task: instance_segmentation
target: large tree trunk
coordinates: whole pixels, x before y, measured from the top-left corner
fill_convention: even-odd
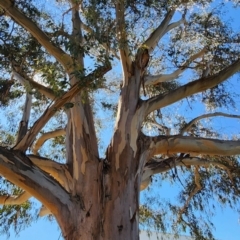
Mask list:
[[[88,141],[88,134],[83,134],[86,128],[80,129],[78,124],[72,124],[73,134],[80,137],[79,145],[75,143],[70,145],[77,149],[72,149],[74,158],[78,164],[74,164],[79,168],[78,173],[73,174],[75,181],[73,191],[77,193],[72,196],[72,208],[60,212],[59,215],[55,216],[62,230],[64,238],[69,240],[88,239],[96,240],[115,239],[123,240],[130,239],[139,239],[138,220],[139,194],[141,178],[141,173],[143,161],[141,157],[142,149],[138,137],[140,130],[142,117],[143,113],[138,112],[139,99],[138,99],[140,79],[132,77],[128,79],[128,86],[123,86],[120,99],[118,113],[115,130],[112,140],[106,152],[105,160],[94,157],[93,152],[95,144],[91,144],[91,136]],[[81,152],[79,146],[86,145],[84,156]],[[84,172],[82,167],[84,163]]]
[[[67,208],[62,210],[55,216],[62,230],[63,236],[66,240],[78,240],[83,239],[96,240],[117,239],[121,240],[132,239],[139,239],[138,224],[138,215],[140,175],[136,174],[137,166],[137,157],[133,158],[133,153],[129,148],[125,147],[119,158],[120,165],[118,169],[110,164],[112,162],[117,158],[112,148],[108,152],[107,160],[99,162],[99,169],[104,171],[91,171],[89,167],[89,172],[85,175],[90,175],[92,180],[86,181],[81,196],[72,197],[72,204],[71,209]],[[94,192],[96,185],[98,186],[98,193]],[[136,162],[136,164],[126,164],[124,163]]]

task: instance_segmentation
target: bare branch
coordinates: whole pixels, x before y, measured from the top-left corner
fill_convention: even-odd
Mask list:
[[[211,88],[226,80],[234,74],[240,70],[240,59],[239,59],[232,64],[218,73],[214,75],[208,77],[202,78],[199,79],[184,85],[174,90],[169,93],[159,95],[155,97],[151,98],[143,103],[143,107],[146,107],[146,115],[155,110],[160,108],[165,107],[180,100],[184,98]]]
[[[232,118],[240,118],[240,115],[227,114],[225,113],[220,112],[216,112],[214,113],[204,114],[200,116],[195,118],[192,120],[184,127],[182,129],[180,132],[180,135],[182,135],[186,132],[189,131],[189,130],[192,126],[194,124],[198,121],[202,119],[211,117],[220,116]]]
[[[42,135],[36,142],[32,148],[32,151],[34,155],[36,155],[41,146],[46,142],[44,141],[46,141],[51,138],[55,138],[55,137],[64,135],[66,133],[65,129],[59,129],[49,132],[47,132],[43,134]]]
[[[149,75],[144,77],[145,85],[153,85],[162,82],[171,81],[177,79],[187,68],[192,61],[203,56],[206,51],[206,48],[203,48],[202,50],[192,56],[178,69],[173,72],[174,73],[168,74],[164,74],[154,75]]]
[[[40,84],[29,78],[23,77],[18,73],[15,71],[12,72],[14,78],[19,81],[22,85],[27,86],[27,90],[28,88],[32,89],[32,88],[36,89],[45,96],[53,100],[53,99],[57,98],[56,97],[51,89],[44,86]]]
[[[31,194],[28,194],[30,193],[24,191],[24,192],[17,196],[13,196],[5,195],[0,196],[0,204],[3,205],[20,205],[27,201],[30,197],[31,199]]]
[[[69,73],[70,73],[74,70],[73,67],[73,62],[71,57],[62,50],[62,49],[55,46],[50,39],[34,22],[15,7],[11,0],[0,0],[0,7],[5,10],[7,14],[13,18],[16,22],[22,26],[32,34],[38,41],[42,46],[46,48],[49,53],[57,59],[68,72]]]
[[[161,23],[153,32],[149,37],[142,45],[146,48],[148,49],[149,53],[151,53],[155,48],[162,37],[165,34],[167,29],[169,25],[168,25],[172,18],[175,12],[175,8],[174,10],[170,10],[169,13],[168,11],[164,19]]]
[[[68,102],[70,102],[73,97],[81,90],[90,86],[93,81],[98,78],[102,76],[111,69],[111,65],[109,63],[105,65],[107,66],[101,66],[91,73],[85,77],[82,78],[80,82],[75,83],[69,90],[68,92],[64,93],[62,97],[57,98],[55,102],[51,106],[47,108],[40,118],[35,122],[33,126],[25,136],[14,148],[16,150],[26,151],[26,150],[32,143],[41,129],[42,129],[49,120],[55,113],[55,112]]]

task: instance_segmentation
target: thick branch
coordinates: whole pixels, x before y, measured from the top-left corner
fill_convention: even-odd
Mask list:
[[[32,163],[25,155],[18,151],[10,150],[5,149],[7,148],[0,147],[0,174],[7,179],[24,190],[44,204],[56,216],[60,210],[65,206],[70,206],[71,202],[69,194],[49,175],[44,172],[34,165]]]
[[[173,72],[174,73],[169,74],[165,74],[153,75],[145,76],[144,81],[145,79],[145,85],[153,85],[162,82],[171,81],[177,79],[187,68],[192,61],[202,56],[203,56],[206,51],[206,48],[204,48],[199,52],[197,53],[192,56],[178,69]]]
[[[55,179],[69,192],[72,187],[72,178],[69,172],[68,168],[66,164],[61,164],[49,159],[34,155],[28,155],[27,157],[38,167],[49,174]]]
[[[151,53],[155,48],[160,40],[166,32],[166,31],[173,16],[175,12],[175,10],[170,10],[166,15],[164,19],[161,23],[154,31],[149,37],[142,45],[146,48],[148,49],[149,53]]]
[[[56,101],[51,105],[53,106],[48,107],[40,118],[35,122],[33,126],[25,136],[14,148],[16,150],[26,151],[26,150],[32,143],[41,129],[42,129],[49,120],[55,113],[55,112],[68,102],[70,102],[73,97],[81,90],[88,87],[89,86],[91,86],[92,82],[98,78],[103,76],[106,72],[108,72],[111,68],[110,64],[105,65],[107,66],[102,66],[97,69],[90,74],[85,77],[84,77],[78,82],[71,87],[69,91],[65,93],[62,97],[56,99]]]
[[[74,70],[73,67],[73,63],[71,57],[67,54],[60,48],[56,47],[49,38],[32,20],[26,16],[20,11],[17,9],[11,0],[0,0],[0,7],[5,10],[7,14],[13,18],[16,22],[22,26],[34,36],[42,46],[46,48],[49,53],[56,58],[69,73],[70,73]]]
[[[43,134],[42,135],[36,142],[32,148],[32,151],[34,155],[36,155],[38,151],[45,142],[46,141],[51,138],[53,138],[64,135],[66,133],[65,129],[59,129],[49,132],[47,132]]]
[[[3,205],[20,205],[28,200],[31,196],[32,195],[27,192],[24,192],[19,195],[17,196],[10,196],[8,195],[0,196],[0,204]]]
[[[208,77],[202,78],[199,79],[189,83],[182,86],[177,89],[163,95],[159,95],[155,97],[151,98],[144,103],[143,106],[147,108],[146,115],[155,110],[160,108],[165,107],[182,99],[189,96],[194,94],[211,88],[226,80],[234,74],[240,70],[240,59],[236,61],[231,65],[221,71],[217,74]]]
[[[150,149],[153,155],[161,154],[182,153],[186,153],[214,155],[224,155],[222,156],[236,155],[240,154],[240,141],[223,140],[204,138],[198,138],[186,136],[174,135],[176,136],[170,136],[168,137],[164,136],[152,137],[148,137],[151,141],[150,145]]]
[[[45,96],[53,100],[53,99],[57,98],[56,97],[51,89],[44,86],[40,84],[29,78],[23,77],[18,73],[15,71],[12,72],[14,78],[19,81],[22,85],[27,86],[27,89],[29,86],[31,90],[32,88],[36,89]]]
[[[125,20],[124,13],[125,9],[124,6],[124,2],[123,0],[119,0],[115,5],[116,13],[117,30],[117,34],[119,45],[119,49],[121,62],[124,75],[124,77],[127,77],[131,72],[132,60],[131,62],[129,47],[128,48],[128,43],[126,31]]]
[[[211,117],[220,116],[232,118],[240,118],[240,115],[227,114],[225,113],[220,112],[216,112],[214,113],[204,114],[200,116],[195,118],[188,123],[180,132],[180,135],[182,135],[186,132],[189,131],[189,130],[192,126],[194,124],[198,121],[202,119]]]

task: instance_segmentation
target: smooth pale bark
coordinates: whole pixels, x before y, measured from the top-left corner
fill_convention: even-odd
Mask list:
[[[183,18],[178,21],[172,23],[168,25],[166,29],[164,34],[165,34],[175,28],[181,25],[182,24],[186,23],[185,16],[183,16]]]
[[[99,234],[101,233],[102,223],[102,209],[101,205],[102,199],[102,163],[99,159],[98,155],[97,140],[94,126],[92,110],[87,91],[81,91],[80,91],[72,97],[71,102],[74,103],[73,107],[68,110],[67,111],[68,120],[66,130],[67,162],[72,179],[72,186],[71,191],[72,201],[74,206],[70,213],[70,218],[65,220],[64,224],[60,226],[62,230],[64,238],[69,240],[86,239],[99,239]],[[71,10],[73,27],[71,37],[73,45],[77,48],[83,44],[81,21],[79,13],[79,5],[77,1],[71,1],[72,6]],[[74,58],[82,72],[84,68],[83,55],[82,51],[78,51]],[[70,84],[73,86],[82,82],[83,81],[76,76],[69,74]],[[99,71],[98,75],[96,74],[92,75],[93,80],[86,79],[85,83],[89,84],[98,77],[102,77],[106,72]],[[107,68],[110,70],[110,63]]]
[[[169,24],[175,12],[175,9],[168,11],[165,17],[161,23],[153,32],[149,37],[143,44],[143,46],[148,48],[150,54],[153,50],[154,50],[157,45],[159,41],[164,35],[167,31],[167,29],[171,30]]]
[[[60,136],[65,135],[66,132],[65,129],[59,129],[49,132],[47,132],[41,135],[36,142],[32,148],[33,154],[35,154],[36,155],[38,151],[42,146],[45,142],[46,141],[52,138]]]
[[[12,196],[6,195],[4,196],[5,195],[0,196],[0,204],[5,205],[19,205],[27,201],[31,196],[32,195],[27,192],[25,192],[21,193],[21,194],[17,196]]]
[[[200,138],[176,135],[174,136],[169,136],[149,137],[150,142],[149,149],[152,153],[152,157],[154,155],[161,154],[184,153],[202,154],[213,155],[224,155],[222,156],[236,155],[240,154],[240,141],[220,140],[216,139]]]
[[[104,232],[102,239],[139,239],[138,226],[139,196],[141,177],[141,166],[144,161],[140,153],[140,143],[138,140],[138,134],[140,130],[141,124],[139,124],[144,114],[137,110],[138,101],[134,98],[130,97],[138,94],[138,90],[133,91],[129,91],[130,88],[123,88],[121,93],[120,104],[114,135],[112,139],[111,144],[107,151],[106,157],[107,163],[109,168],[104,176],[105,190],[105,206],[103,212],[105,217],[103,226]],[[128,81],[132,84],[136,84],[137,80],[135,81]]]
[[[197,53],[192,56],[179,68],[172,73],[168,74],[150,75],[144,76],[145,86],[152,85],[162,82],[172,81],[177,79],[187,68],[191,63],[194,60],[203,56],[206,51],[206,48],[204,48],[199,52]]]

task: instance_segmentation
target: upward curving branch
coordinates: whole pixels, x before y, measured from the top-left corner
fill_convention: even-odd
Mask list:
[[[168,93],[151,98],[150,99],[145,101],[142,105],[142,107],[146,109],[146,116],[155,110],[165,107],[182,99],[192,95],[214,87],[220,83],[221,83],[226,80],[240,70],[240,59],[239,59],[235,61],[235,62],[218,73],[214,75],[207,77],[201,78],[199,79],[184,85]]]
[[[53,131],[52,131],[44,133],[43,135],[42,133],[42,136],[38,138],[38,139],[32,148],[33,154],[35,154],[36,155],[41,146],[45,143],[48,139],[53,138],[55,137],[64,135],[66,132],[66,130],[64,129],[58,129]]]
[[[181,129],[180,134],[181,135],[182,135],[186,132],[191,128],[193,124],[202,119],[211,117],[220,116],[232,118],[238,118],[239,120],[240,116],[240,115],[227,114],[225,113],[220,112],[216,112],[214,113],[204,114],[200,116],[195,118],[189,122],[186,126]]]
[[[182,24],[186,23],[185,17],[185,13],[182,18],[178,21],[172,23],[168,25],[168,27],[166,29],[164,34],[165,34],[175,28],[181,25]]]
[[[18,9],[15,6],[11,0],[0,0],[0,7],[5,10],[8,15],[12,17],[15,21],[31,33],[38,41],[42,46],[46,48],[49,53],[57,59],[68,72],[69,73],[71,73],[74,69],[72,58],[67,54],[60,48],[56,47],[51,41],[51,40],[35,23]]]

